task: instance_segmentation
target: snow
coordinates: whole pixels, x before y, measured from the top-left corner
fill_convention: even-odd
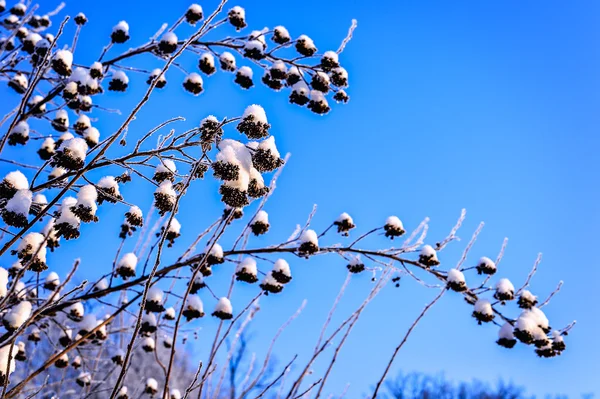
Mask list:
[[[230,300],[226,297],[221,297],[218,302],[215,308],[215,312],[220,312],[228,314],[233,314],[233,311],[232,306]]]
[[[200,60],[212,66],[214,66],[214,57],[211,53],[207,52],[205,52],[201,55]],[[233,59],[233,62],[235,62],[235,59]],[[228,53],[228,54],[232,55],[229,53]]]
[[[497,292],[503,294],[514,293],[514,287],[512,283],[506,278],[502,278],[497,282],[496,287],[495,286]]]
[[[154,328],[157,324],[157,320],[156,317],[154,313],[144,313],[142,317],[142,323],[145,323],[149,325],[150,326],[154,326]]]
[[[60,280],[58,274],[55,272],[50,272],[45,279],[45,283],[47,284],[60,285]]]
[[[137,263],[138,260],[136,255],[135,254],[131,252],[124,255],[123,256],[120,260],[118,264],[118,267],[132,270],[135,270]]]
[[[165,312],[165,316],[172,318],[175,318],[175,313],[176,315],[175,309],[173,307],[169,307]]]
[[[177,169],[175,164],[172,160],[168,159],[161,159],[161,163],[156,167],[155,172],[156,173],[165,173],[167,172],[172,173],[176,173]]]
[[[27,179],[19,170],[8,173],[3,180],[7,183],[11,185],[14,189],[18,190],[29,189],[29,184]]]
[[[171,389],[170,392],[170,399],[181,399],[182,396],[181,395],[180,391],[177,389]]]
[[[89,127],[83,131],[83,138],[88,142],[97,144],[99,141],[100,133],[98,129],[94,127]]]
[[[103,64],[102,66],[101,62],[96,61],[90,66],[90,70],[95,70],[101,72],[102,72],[103,68]]]
[[[108,288],[109,284],[108,280],[105,278],[103,278],[95,284],[94,289],[96,291],[100,291],[104,290]]]
[[[54,151],[55,145],[55,141],[51,137],[47,137],[42,143],[41,149],[42,149],[52,150],[48,152],[53,153]]]
[[[553,330],[552,333],[552,338],[553,342],[557,343],[564,342],[564,339],[559,330]]]
[[[516,325],[515,327],[520,331],[533,333],[537,328],[537,326],[535,320],[530,315],[526,314],[522,314],[517,320]]]
[[[91,379],[91,374],[87,372],[82,372],[78,375],[77,380],[81,382],[82,384],[87,385],[91,384],[92,378]]]
[[[168,232],[170,232],[176,234],[180,234],[181,226],[181,225],[176,218],[172,218],[171,222],[168,227]]]
[[[11,344],[9,343],[4,346],[0,348],[0,375],[6,376],[11,374],[15,371],[16,365],[15,357],[18,352],[18,348],[16,346],[12,346],[12,354],[11,351]],[[10,356],[11,360],[9,365],[8,360]]]
[[[21,121],[14,126],[11,132],[11,134],[16,134],[24,137],[28,137],[29,135],[29,131],[30,131],[28,123],[24,121]]]
[[[60,60],[69,68],[71,68],[73,60],[73,55],[71,51],[64,49],[62,50],[57,50],[54,56],[54,59],[59,60]]]
[[[31,315],[32,310],[32,306],[30,302],[26,301],[22,301],[10,309],[3,319],[4,323],[15,329],[20,327],[28,320]]]
[[[153,390],[157,390],[158,385],[157,381],[153,378],[148,378],[146,381],[146,387],[151,389]]]
[[[67,308],[68,313],[71,314],[81,317],[84,315],[84,308],[82,303],[80,302],[76,302]]]
[[[304,35],[299,36],[297,40],[298,42],[302,43],[305,47],[310,48],[315,47],[314,43],[312,39],[306,35],[302,34]]]
[[[22,189],[17,191],[13,197],[9,200],[5,207],[5,210],[11,212],[21,215],[27,216],[29,212],[32,202],[32,194],[30,190],[26,189]]]
[[[142,346],[146,348],[154,349],[155,347],[155,342],[153,338],[151,337],[147,337],[142,340]]]
[[[250,79],[252,79],[253,75],[253,71],[250,67],[244,66],[243,66],[238,69],[237,73],[241,75]]]
[[[24,40],[24,42],[26,42],[31,43],[34,48],[41,39],[42,41],[42,38],[40,34],[33,32],[29,32],[31,33],[28,33]]]
[[[173,189],[173,185],[171,181],[169,180],[165,180],[158,186],[155,192],[157,193],[161,193],[174,199],[176,198],[177,194],[175,190]]]
[[[122,82],[127,85],[129,83],[129,79],[125,72],[119,70],[112,73],[112,80],[116,80]]]
[[[256,276],[257,274],[257,264],[255,260],[251,257],[246,257],[239,263],[236,269],[236,272],[240,272],[245,271],[245,273],[251,274]]]
[[[95,315],[91,314],[87,314],[89,315],[84,316],[82,320],[79,324],[79,329],[89,333],[90,332],[95,329],[98,325],[98,321]]]
[[[81,138],[73,138],[62,142],[58,150],[68,155],[72,158],[81,160],[85,161],[86,154],[88,149],[88,146],[85,140]]]
[[[8,271],[0,266],[0,298],[4,298],[6,296],[8,289]]]
[[[142,218],[143,216],[142,210],[138,207],[139,206],[134,205],[129,208],[128,213],[133,216],[137,218]]]
[[[496,268],[495,262],[490,259],[491,258],[485,257],[481,257],[479,260],[478,264],[480,265],[484,265],[486,268],[495,270]]]
[[[327,102],[325,96],[321,91],[315,90],[311,90],[310,95],[310,100],[316,103]]]
[[[166,43],[173,45],[177,44],[178,39],[175,33],[173,32],[167,32],[161,37],[160,41]]]
[[[264,52],[264,44],[262,41],[258,40],[250,40],[245,43],[244,48],[245,51],[256,51],[261,54]]]
[[[463,273],[459,270],[455,268],[448,270],[448,274],[447,278],[449,282],[460,283],[465,283],[465,277]]]
[[[259,149],[268,150],[270,151],[272,156],[276,158],[280,158],[280,154],[276,146],[274,136],[270,136],[264,140],[259,143],[258,147]]]
[[[301,234],[300,238],[300,242],[303,243],[311,243],[318,247],[318,238],[317,234],[314,230],[310,229],[308,229]]]
[[[203,11],[202,7],[198,4],[193,3],[195,4],[190,5],[188,9],[188,11],[193,12],[191,13],[197,14],[199,15],[203,13]]]
[[[28,86],[28,80],[26,76],[20,73],[16,73],[12,78],[11,81],[15,82],[17,85],[22,87],[27,88]]]
[[[193,310],[196,310],[202,313],[203,311],[203,304],[199,296],[195,295],[189,295],[186,301],[186,308]]]
[[[286,38],[290,39],[290,35],[287,29],[283,26],[276,26],[274,29],[274,33],[278,35],[278,36],[282,38]]]
[[[48,177],[50,179],[54,179],[62,176],[66,173],[67,173],[66,169],[65,169],[61,167],[56,167],[54,168],[53,168]]]
[[[251,115],[254,117],[253,121],[256,122],[260,122],[264,124],[267,124],[267,117],[264,108],[261,106],[256,104],[252,104],[246,108],[241,118],[245,118]]]
[[[164,293],[163,292],[159,287],[153,286],[148,290],[147,299],[148,300],[154,302],[160,303],[162,302]]]
[[[82,127],[77,129],[82,131],[90,127],[91,127],[91,123],[90,119],[87,115],[83,114],[81,114],[78,118],[74,124]]]
[[[514,339],[513,326],[509,323],[507,322],[501,327],[499,331],[498,336],[500,339],[505,339],[512,340]]]
[[[60,215],[56,221],[56,224],[66,223],[72,226],[78,230],[81,220],[72,212],[71,208],[77,204],[77,200],[72,197],[66,197],[61,204]]]
[[[544,329],[549,329],[549,321],[547,317],[542,310],[536,307],[531,308],[531,309],[523,311],[519,317],[520,318],[527,318],[531,320],[538,326]]]
[[[47,250],[45,241],[45,237],[39,233],[33,232],[26,234],[17,247],[17,251],[21,253],[25,253],[33,255],[37,253],[36,258],[45,264]],[[26,250],[29,245],[32,248],[26,251]]]
[[[239,6],[234,6],[229,12],[229,13],[233,13],[240,18],[243,19],[245,18],[245,9]]]
[[[68,118],[68,113],[66,110],[62,109],[59,110],[55,112],[55,119],[57,119],[64,120],[66,125],[68,125],[69,117]]]
[[[251,224],[260,223],[267,225],[269,224],[268,215],[264,210],[260,210],[253,219]]]
[[[129,31],[129,26],[127,22],[125,21],[120,21],[118,24],[113,27],[112,32],[114,33],[120,31],[122,31],[126,33],[126,35]]]
[[[117,182],[113,176],[106,176],[102,178],[101,178],[97,184],[98,187],[104,189],[114,189],[114,194],[115,198],[120,196],[119,187]]]
[[[333,51],[327,51],[323,54],[323,58],[326,59],[328,59],[332,61],[337,64],[339,62],[339,58],[337,53]]]
[[[198,74],[194,72],[193,72],[186,76],[185,81],[185,82],[189,82],[195,84],[201,85],[203,84],[203,80],[201,76]]]
[[[223,250],[220,244],[216,243],[214,243],[208,254],[216,258],[220,258],[219,259],[223,258]],[[207,251],[203,252],[206,253],[206,252]]]
[[[36,194],[33,198],[32,202],[35,204],[42,205],[47,205],[48,202],[46,198],[43,194]]]
[[[537,302],[537,296],[533,295],[529,290],[523,290],[520,295],[523,299],[529,302],[534,303],[536,300]]]
[[[493,315],[493,310],[490,301],[486,299],[478,299],[474,305],[474,311],[478,313],[484,315]]]
[[[236,61],[236,60],[233,54],[229,52],[223,52],[220,56],[219,58],[221,62],[226,64],[230,66],[232,68],[230,69],[235,69]]]
[[[424,245],[421,250],[420,252],[420,256],[425,257],[430,257],[433,259],[437,259],[437,255],[435,250],[434,249],[431,245]]]
[[[283,259],[278,259],[275,263],[273,268],[273,272],[278,272],[287,276],[291,276],[291,270],[289,265],[287,261]]]
[[[345,222],[346,220],[349,224],[353,224],[353,220],[351,216],[348,213],[344,212],[336,219],[336,222],[341,223]]]

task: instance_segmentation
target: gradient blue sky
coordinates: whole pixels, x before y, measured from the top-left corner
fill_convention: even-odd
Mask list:
[[[552,324],[560,328],[576,318],[579,324],[567,340],[568,350],[558,358],[540,361],[530,348],[519,346],[509,351],[495,345],[496,329],[491,326],[478,327],[470,316],[471,310],[458,295],[450,293],[425,318],[399,356],[392,371],[444,372],[451,379],[511,380],[537,395],[600,393],[598,378],[600,325],[594,304],[600,299],[595,286],[600,277],[596,252],[600,219],[598,196],[600,101],[600,3],[593,1],[382,1],[306,0],[300,3],[243,0],[235,3],[246,7],[250,29],[285,25],[293,35],[309,34],[321,51],[337,48],[353,17],[358,19],[358,30],[340,59],[350,74],[350,102],[322,118],[287,102],[287,93],[274,93],[261,85],[243,93],[233,83],[231,74],[219,73],[205,80],[205,92],[196,99],[181,90],[183,74],[175,69],[167,74],[168,90],[157,93],[130,128],[130,142],[163,120],[180,114],[188,119],[179,128],[194,126],[207,115],[237,116],[252,102],[264,105],[280,150],[293,154],[267,207],[273,226],[268,236],[250,242],[252,247],[285,240],[298,223],[303,223],[315,202],[319,207],[313,226],[321,231],[342,211],[350,212],[361,232],[382,224],[386,217],[396,213],[411,230],[426,216],[431,217],[429,243],[446,236],[463,207],[469,211],[462,232],[463,242],[452,244],[440,258],[452,266],[480,220],[487,222],[468,262],[484,255],[495,257],[505,236],[510,240],[499,274],[522,283],[539,252],[545,253],[543,263],[530,288],[543,298],[563,279],[566,285],[546,310]],[[405,279],[401,289],[387,288],[368,308],[348,342],[325,392],[341,392],[347,382],[352,382],[348,397],[358,397],[377,380],[387,359],[414,318],[435,293]],[[313,346],[321,325],[345,275],[344,263],[332,257],[305,262],[290,257],[295,280],[281,296],[265,298],[255,328],[254,347],[261,355],[279,325],[307,298],[309,307],[283,336],[276,355],[283,362]],[[88,65],[96,59],[114,24],[123,18],[129,22],[133,39],[108,55],[142,43],[164,22],[174,22],[190,3],[186,1],[154,2],[135,0],[112,6],[96,1],[71,1],[61,15],[85,12],[90,21],[82,33],[74,61]],[[100,228],[83,227],[80,241],[66,243],[50,258],[57,270],[67,266],[84,247],[82,270],[87,277],[108,270],[118,244],[117,233],[125,207],[103,207],[100,211]],[[172,260],[220,210],[216,183],[210,179],[191,188],[179,215],[185,236],[165,257]],[[128,96],[106,93],[98,103],[127,111],[145,89],[144,77],[134,75]],[[354,277],[336,320],[342,320],[371,288],[370,275]],[[151,188],[140,183],[123,187],[125,198],[147,210],[151,202]],[[95,112],[101,119],[95,124],[106,138],[125,116]],[[199,342],[188,348],[192,359],[210,344],[201,331]],[[234,295],[234,306],[255,294],[255,288],[242,287]],[[26,161],[32,158],[13,148],[3,155]],[[13,105],[18,97],[3,89],[2,98]],[[192,56],[182,63],[191,71],[197,70]],[[201,327],[208,332],[217,323],[205,319]],[[389,243],[380,238],[368,243],[385,248]],[[233,266],[222,269],[220,287]],[[43,8],[51,8],[58,1],[44,1]],[[216,1],[200,3],[209,11]],[[324,241],[332,243],[339,239],[332,236]],[[215,305],[206,297],[206,307]]]

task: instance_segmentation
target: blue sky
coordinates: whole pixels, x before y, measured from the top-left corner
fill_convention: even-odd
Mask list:
[[[315,202],[319,207],[313,226],[320,232],[344,210],[353,216],[360,232],[381,225],[388,215],[397,214],[411,230],[426,216],[431,217],[429,243],[444,237],[464,207],[468,212],[459,243],[454,243],[440,257],[452,266],[480,220],[487,223],[467,263],[483,256],[495,257],[505,236],[510,240],[499,274],[521,284],[539,252],[545,257],[530,289],[544,298],[563,279],[566,285],[546,310],[552,324],[560,328],[576,318],[579,324],[567,340],[567,351],[557,359],[541,360],[526,346],[507,351],[495,345],[496,329],[491,326],[479,327],[470,317],[471,310],[458,295],[450,293],[426,316],[399,356],[392,371],[444,372],[451,379],[513,380],[535,394],[562,393],[572,395],[600,391],[597,379],[599,322],[592,304],[600,299],[594,285],[600,277],[595,253],[600,217],[598,198],[600,99],[599,3],[592,1],[394,1],[369,2],[304,0],[296,9],[279,2],[236,2],[246,8],[250,29],[285,25],[293,36],[309,34],[321,51],[337,48],[353,17],[358,19],[358,30],[339,59],[350,75],[350,102],[321,118],[287,102],[287,92],[275,93],[260,84],[248,92],[237,89],[230,74],[220,73],[205,79],[205,93],[195,98],[181,90],[182,72],[174,70],[167,74],[168,89],[157,93],[130,127],[129,142],[168,117],[186,116],[179,129],[197,125],[206,115],[238,116],[248,104],[259,103],[265,107],[280,151],[293,154],[267,207],[273,227],[269,235],[251,241],[250,247],[285,241],[297,223],[303,223]],[[324,391],[340,393],[351,380],[350,397],[356,397],[377,380],[390,353],[412,321],[435,293],[405,279],[400,289],[386,288],[367,309],[341,354],[337,370]],[[261,353],[280,324],[307,298],[308,307],[282,338],[276,357],[284,363],[295,353],[311,349],[345,274],[345,266],[337,257],[300,261],[289,257],[295,279],[282,296],[265,298],[255,328],[254,348]],[[99,7],[97,2],[70,2],[61,15],[85,12],[90,21],[82,33],[74,62],[88,65],[96,59],[114,24],[123,18],[130,23],[132,40],[109,53],[113,55],[147,40],[163,22],[174,22],[189,4],[185,1],[146,2],[122,1],[118,7]],[[57,270],[69,264],[84,248],[82,270],[87,277],[109,268],[118,244],[117,233],[125,208],[103,206],[98,227],[84,226],[80,241],[66,243],[52,258]],[[220,210],[217,183],[209,179],[192,187],[177,217],[182,221],[184,236],[165,258],[171,261]],[[98,103],[126,111],[145,92],[145,77],[132,75],[131,91],[125,96],[107,92]],[[336,320],[342,320],[371,288],[370,275],[354,277]],[[140,183],[123,188],[124,197],[146,210],[151,202],[151,187]],[[117,128],[125,116],[93,112],[104,138]],[[242,287],[234,293],[234,306],[257,293],[254,288]],[[12,148],[2,156],[27,161],[33,157]],[[233,265],[216,272],[214,285],[223,284]],[[2,98],[13,105],[18,96],[3,89]],[[133,66],[161,64],[148,58],[127,64]],[[196,71],[194,56],[181,61],[191,71]],[[368,244],[384,248],[390,244],[379,237]],[[216,322],[204,319],[202,329],[208,334]],[[203,332],[191,350],[202,352]],[[327,235],[325,242],[336,243],[340,238]],[[216,1],[201,3],[209,11]],[[43,2],[48,9],[57,1]],[[2,164],[3,174],[12,169]]]

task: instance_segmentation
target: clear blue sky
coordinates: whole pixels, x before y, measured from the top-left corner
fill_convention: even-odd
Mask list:
[[[313,225],[320,231],[344,210],[352,215],[361,232],[380,225],[388,215],[397,214],[411,230],[426,216],[431,217],[430,243],[446,235],[464,206],[469,212],[462,232],[463,242],[453,244],[441,258],[451,267],[481,219],[487,223],[468,263],[483,255],[495,257],[505,236],[510,240],[499,274],[522,283],[539,251],[545,253],[542,265],[530,288],[543,298],[563,279],[565,288],[546,310],[552,325],[562,327],[577,318],[579,324],[567,340],[567,350],[558,358],[540,361],[529,348],[521,346],[509,351],[495,345],[496,329],[491,326],[478,327],[470,316],[471,310],[458,295],[450,293],[425,318],[398,357],[393,370],[440,372],[455,380],[480,379],[493,382],[500,377],[526,386],[530,393],[600,394],[598,378],[600,324],[594,304],[600,299],[594,285],[600,277],[596,255],[600,217],[598,197],[600,102],[600,3],[593,1],[383,1],[376,3],[340,0],[306,0],[292,8],[290,3],[245,0],[236,3],[246,7],[250,29],[285,25],[293,35],[310,34],[320,50],[337,49],[353,17],[358,19],[358,30],[340,59],[350,74],[350,103],[321,118],[287,102],[287,93],[274,93],[261,85],[244,93],[233,84],[231,74],[219,73],[205,80],[205,93],[196,98],[182,92],[183,73],[173,69],[167,76],[170,88],[156,94],[130,128],[129,141],[171,116],[186,116],[181,129],[195,125],[207,115],[237,116],[252,102],[264,105],[280,150],[293,154],[267,207],[274,228],[266,237],[253,240],[252,247],[285,240],[297,223],[303,223],[314,202],[320,206]],[[350,397],[357,397],[377,380],[390,353],[421,308],[436,294],[406,279],[400,289],[388,288],[370,305],[349,340],[325,392],[339,392],[351,380]],[[264,298],[253,345],[261,353],[280,324],[307,298],[308,307],[282,338],[277,354],[281,362],[313,346],[321,324],[345,276],[345,266],[337,257],[302,262],[290,257],[295,280],[281,296]],[[90,19],[82,34],[74,62],[88,64],[96,59],[114,24],[123,18],[129,22],[133,39],[110,54],[144,42],[164,22],[173,22],[189,6],[187,1],[154,2],[120,1],[118,7],[100,6],[98,2],[70,2],[62,15],[84,11]],[[118,244],[117,234],[125,207],[101,207],[99,229],[84,226],[80,241],[66,243],[50,260],[58,270],[71,262],[77,248],[84,248],[82,270],[89,276],[108,270]],[[209,180],[192,187],[181,208],[184,237],[166,256],[169,261],[220,211],[216,182]],[[145,90],[145,77],[132,75],[129,95],[106,94],[97,102],[126,110]],[[368,275],[353,279],[337,320],[346,315],[371,287]],[[140,183],[123,188],[124,197],[148,210],[152,189]],[[113,131],[125,116],[95,112],[103,138]],[[234,307],[256,293],[255,288],[240,287],[233,296]],[[29,160],[22,149],[6,153],[17,159]],[[228,265],[213,278],[224,281],[232,266]],[[192,56],[182,62],[191,71],[195,71],[196,60]],[[216,322],[203,319],[202,329],[210,332]],[[13,104],[18,97],[3,90],[1,95]],[[202,332],[195,351],[209,344]],[[380,238],[372,243],[384,247],[390,244]],[[209,11],[215,1],[201,3]],[[215,305],[209,297],[205,299],[207,308]],[[44,8],[59,2],[47,1]]]

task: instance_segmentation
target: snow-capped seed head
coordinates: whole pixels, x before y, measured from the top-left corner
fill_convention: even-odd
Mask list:
[[[23,301],[14,306],[13,306],[3,318],[2,321],[5,328],[11,332],[14,331],[20,327],[28,320],[31,315],[32,307],[31,303],[27,301]]]
[[[164,33],[159,42],[158,47],[159,51],[165,54],[169,54],[174,52],[177,48],[178,39],[174,32],[171,31]]]
[[[242,281],[250,283],[254,283],[258,281],[257,274],[257,265],[255,260],[250,257],[246,257],[237,265],[236,270],[236,281]]]
[[[8,289],[8,278],[9,274],[7,270],[1,267],[0,268],[0,299],[6,297],[6,296]]]
[[[18,16],[24,16],[27,10],[27,6],[23,3],[17,3],[10,9],[10,13],[13,15]]]
[[[421,250],[419,256],[419,263],[420,263],[428,267],[436,266],[440,264],[439,259],[438,261],[436,250],[430,245],[424,245]]]
[[[16,360],[15,358],[18,352],[18,347],[9,343],[1,347],[0,348],[0,381],[4,383],[7,378],[15,371],[16,367]],[[11,360],[9,364],[9,356]]]
[[[125,42],[130,38],[129,33],[129,26],[127,22],[125,21],[120,21],[115,27],[114,25],[111,35],[111,39],[113,43],[123,43]]]
[[[274,32],[272,38],[273,41],[278,44],[284,44],[290,41],[291,37],[288,31],[285,27],[281,26],[278,26],[274,28]]]
[[[306,229],[301,235],[299,239],[300,244],[298,248],[298,252],[302,255],[308,255],[313,254],[319,250],[318,243],[318,237],[316,232],[311,229]]]
[[[264,54],[265,46],[263,42],[259,40],[253,39],[255,40],[250,40],[245,43],[243,48],[244,52],[243,55],[248,58],[256,60],[260,60],[264,58]]]
[[[174,308],[172,307],[170,307],[165,310],[164,315],[163,317],[168,320],[174,320],[175,318],[176,313]]]
[[[80,169],[85,165],[86,154],[88,150],[88,146],[85,140],[81,138],[72,138],[61,143],[54,156],[51,162],[52,166],[58,166],[70,170],[75,170]]]
[[[146,352],[150,352],[154,351],[155,347],[155,340],[151,337],[145,337],[142,341],[142,347]]]
[[[77,14],[74,19],[76,24],[82,26],[86,24],[88,20],[85,14],[81,12]]]
[[[262,282],[260,284],[260,288],[266,292],[267,294],[269,293],[273,293],[273,294],[281,292],[283,288],[283,284],[279,283],[274,277],[271,271],[264,278]]]
[[[506,301],[513,300],[515,291],[513,284],[506,278],[501,278],[496,284],[494,297],[502,302]]]
[[[24,236],[17,248],[17,254],[23,263],[29,263],[29,270],[40,272],[47,269],[46,260],[47,249],[45,236],[39,233],[32,232]]]
[[[100,132],[99,132],[97,128],[93,127],[90,127],[83,131],[83,137],[89,147],[93,147],[99,143]]]
[[[355,225],[352,218],[348,213],[344,212],[345,213],[340,214],[334,223],[337,227],[338,233],[340,233],[343,235],[348,236],[349,231],[354,228],[355,228]]]
[[[330,110],[330,108],[323,92],[316,90],[311,90],[310,95],[310,100],[308,104],[308,108],[315,113],[321,115],[327,114]]]
[[[225,297],[221,297],[218,302],[212,315],[219,318],[223,320],[227,320],[233,318],[233,311],[231,303],[229,299]]]
[[[236,6],[229,10],[228,15],[228,19],[231,24],[239,31],[247,26],[245,19],[245,11],[241,6]]]
[[[133,253],[126,253],[119,261],[117,267],[117,273],[124,278],[127,278],[135,276],[135,272],[138,260],[136,255]]]
[[[467,288],[464,273],[457,269],[453,268],[448,271],[447,279],[448,287],[453,290],[457,292],[461,292],[466,290]]]
[[[158,386],[158,382],[153,378],[148,378],[146,381],[146,385],[145,392],[153,395],[157,392]]]
[[[189,92],[195,95],[199,95],[203,90],[203,82],[202,77],[198,74],[193,72],[186,76],[183,85],[184,89]]]
[[[32,201],[32,195],[31,191],[27,189],[18,190],[10,200],[6,203],[5,207],[1,212],[2,218],[7,225],[18,227],[25,227],[28,222],[28,215],[30,212]]]
[[[116,181],[115,177],[111,176],[105,176],[99,180],[97,184],[98,192],[98,203],[101,204],[105,201],[112,203],[115,203],[123,199],[120,193],[118,182]]]
[[[175,173],[176,173],[177,169],[175,164],[172,160],[168,159],[161,159],[155,170],[154,175],[152,179],[160,183],[165,180],[169,180],[173,181]]]
[[[13,90],[20,94],[24,94],[28,87],[28,80],[27,78],[24,74],[18,73],[14,75],[13,75],[8,84]]]
[[[154,196],[155,200],[154,205],[158,209],[161,216],[168,212],[172,211],[174,209],[177,197],[177,194],[173,187],[172,181],[168,180],[164,180],[155,191]]]
[[[350,256],[347,266],[348,271],[355,274],[359,273],[365,270],[365,266],[359,255],[355,255],[357,256]]]
[[[203,10],[201,6],[197,4],[194,4],[190,5],[185,15],[186,20],[189,24],[194,25],[203,18]]]
[[[544,330],[544,331],[549,332],[550,330],[549,321],[547,317],[542,310],[537,307],[534,307],[530,309],[523,311],[520,317],[527,317],[533,320],[535,324]]]
[[[220,66],[222,70],[232,72],[236,70],[236,60],[232,53],[228,52],[224,52],[219,56]]]
[[[259,105],[253,104],[246,108],[242,116],[242,121],[238,124],[237,128],[240,133],[246,134],[247,137],[251,139],[259,139],[268,136],[268,131],[271,127],[268,123],[266,114],[263,108]]]
[[[208,52],[204,52],[200,57],[198,66],[200,70],[204,73],[208,75],[211,75],[216,71],[215,64],[214,56],[210,53]]]
[[[76,121],[73,126],[74,130],[78,133],[83,133],[87,128],[91,127],[91,121],[89,117],[87,115],[81,114]]]
[[[83,319],[84,313],[84,308],[82,303],[80,302],[75,302],[66,309],[67,313],[67,316],[72,320],[76,321],[80,321]]]
[[[475,302],[474,306],[473,317],[477,319],[480,325],[483,322],[489,322],[493,320],[494,316],[493,308],[489,300],[480,298]]]
[[[500,329],[498,335],[498,340],[495,342],[499,345],[508,348],[513,348],[517,341],[515,338],[513,330],[514,330],[513,326],[507,322]]]
[[[278,283],[283,284],[290,282],[292,278],[291,271],[289,264],[286,260],[282,259],[278,259],[275,263],[272,270],[270,274],[274,280]]]
[[[312,39],[306,35],[302,35],[298,37],[295,45],[296,49],[301,55],[309,57],[313,55],[318,51]]]
[[[181,393],[178,389],[174,389],[174,388],[170,390],[170,398],[168,399],[181,399],[182,397]]]
[[[321,59],[321,66],[324,70],[328,71],[339,66],[339,58],[337,53],[333,51],[326,51],[323,55]]]
[[[478,262],[478,264],[476,268],[479,274],[493,275],[496,271],[497,269],[494,261],[487,257],[481,257]]]
[[[113,72],[112,77],[109,83],[109,91],[117,91],[121,92],[127,89],[129,83],[129,79],[125,72],[119,70]]]
[[[147,84],[151,84],[155,81],[156,81],[155,86],[158,88],[164,88],[167,82],[166,78],[164,74],[161,75],[162,70],[158,68],[155,69],[153,69],[146,82]]]
[[[538,301],[537,296],[533,295],[529,290],[523,290],[520,295],[518,299],[518,306],[523,309],[530,309],[535,306],[537,305]]]
[[[12,197],[19,190],[24,190],[29,188],[29,184],[27,179],[19,170],[8,173],[0,183],[0,198],[7,199]]]
[[[60,284],[60,280],[58,274],[55,272],[50,272],[46,277],[44,283],[44,288],[48,290],[54,291]]]
[[[270,226],[267,212],[261,209],[254,217],[250,223],[250,227],[252,231],[256,236],[264,234],[269,230]]]
[[[72,71],[73,54],[69,50],[63,49],[65,50],[60,50],[56,51],[52,61],[52,67],[55,72],[62,76],[69,76]]]
[[[204,316],[203,305],[202,301],[200,299],[197,295],[189,295],[186,301],[184,310],[182,313],[188,322],[193,319],[199,318]]]

